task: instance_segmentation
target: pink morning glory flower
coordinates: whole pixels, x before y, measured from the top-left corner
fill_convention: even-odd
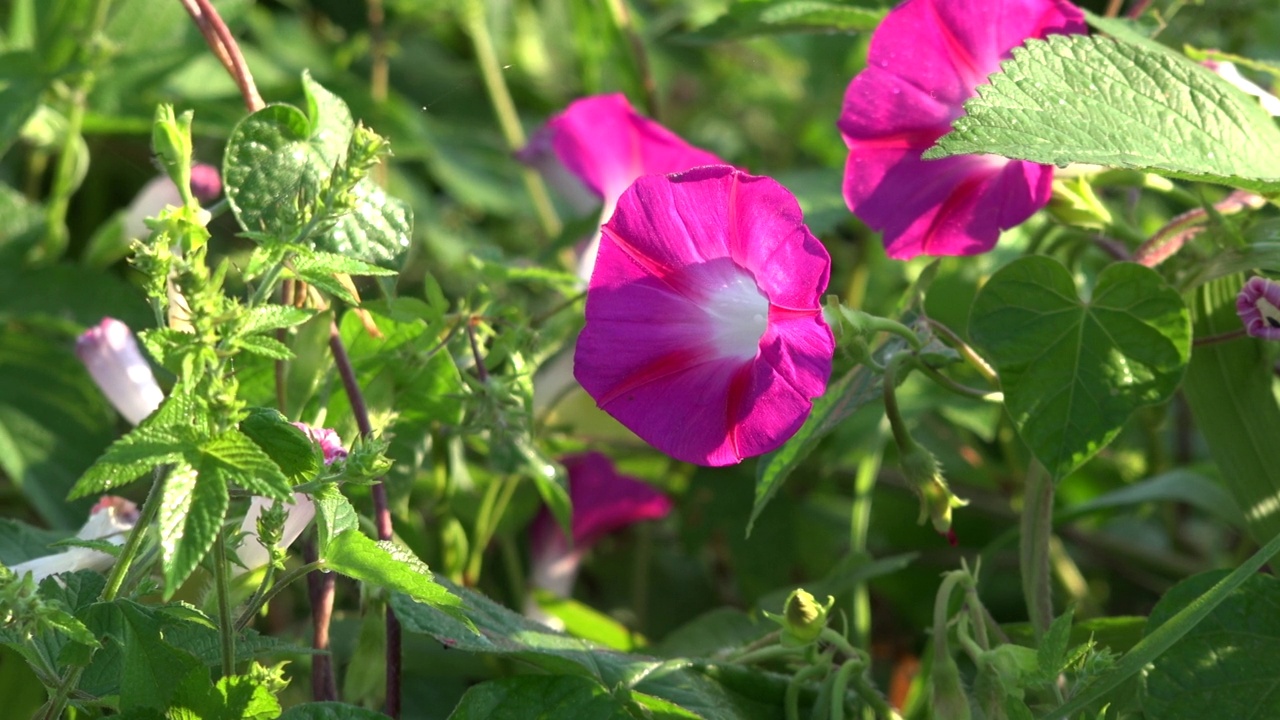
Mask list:
[[[1280,340],[1280,283],[1261,277],[1256,276],[1249,279],[1242,288],[1237,297],[1237,312],[1249,335],[1268,340]]]
[[[136,524],[139,514],[136,505],[127,499],[114,496],[103,496],[91,509],[89,518],[75,536],[82,540],[104,540],[115,545],[122,545],[127,534]],[[19,578],[30,572],[36,582],[52,575],[83,570],[105,571],[115,563],[115,557],[107,553],[87,548],[75,547],[57,553],[37,558],[15,565],[10,568]]]
[[[843,188],[845,200],[852,212],[873,229],[882,232],[888,256],[905,260],[920,255],[968,255],[987,251],[995,245],[1001,231],[1021,223],[1050,200],[1053,167],[985,155],[960,156],[926,161],[920,156],[963,115],[963,104],[1025,39],[1086,31],[1081,11],[1063,0],[907,0],[889,13],[872,36],[866,68],[854,78],[847,89],[838,126],[849,149]]]
[[[87,330],[79,336],[76,346],[77,354],[100,389],[121,415],[135,426],[158,408],[165,397],[157,383],[150,367],[141,354],[133,334],[124,323],[113,318],[104,318],[99,324]]]
[[[528,163],[545,166],[546,152],[550,150],[561,165],[593,195],[603,200],[602,222],[611,216],[618,199],[636,178],[649,174],[662,174],[681,171],[700,166],[724,164],[716,155],[692,146],[658,123],[638,114],[622,93],[586,97],[572,103],[561,113],[550,120],[520,156]],[[580,258],[580,277],[589,278],[599,240],[597,235]],[[575,197],[571,187],[566,194]]]
[[[599,406],[656,448],[682,461],[714,466],[727,465],[777,448],[797,431],[811,410],[811,400],[825,392],[835,343],[818,304],[829,279],[829,255],[805,226],[796,199],[771,178],[751,176],[728,166],[711,166],[666,176],[651,175],[640,178],[619,199],[616,212],[603,229],[600,253],[587,291],[585,327],[575,347],[575,376]]]
[[[667,496],[639,479],[619,474],[609,458],[597,451],[565,457],[561,461],[568,473],[568,488],[573,509],[572,544],[545,509],[530,526],[531,558],[530,586],[550,592],[558,597],[569,597],[583,556],[603,537],[638,522],[661,519],[671,512],[672,502]],[[545,615],[531,598],[525,613],[547,624],[555,624],[555,619]]]
[[[343,446],[340,438],[334,430],[327,428],[312,428],[304,423],[296,422],[291,424],[301,430],[313,442],[320,446],[323,456],[323,461],[327,466],[337,460],[345,459],[348,453]]]

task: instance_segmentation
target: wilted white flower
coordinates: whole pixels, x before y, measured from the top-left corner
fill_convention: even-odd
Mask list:
[[[76,352],[98,386],[117,410],[131,423],[136,425],[158,408],[164,399],[164,395],[157,383],[150,367],[139,350],[136,340],[128,327],[121,321],[108,317],[82,334],[77,340]]]
[[[136,505],[127,499],[114,496],[103,496],[91,510],[89,519],[75,536],[82,540],[104,540],[116,545],[122,545],[126,535],[135,526],[139,514]],[[61,552],[20,563],[9,568],[20,577],[30,572],[36,582],[55,574],[85,570],[105,571],[114,564],[115,557],[107,553],[86,548],[74,547]]]

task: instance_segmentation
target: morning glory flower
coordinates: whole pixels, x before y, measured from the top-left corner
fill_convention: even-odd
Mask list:
[[[811,410],[811,400],[824,392],[831,369],[834,339],[821,314],[820,298],[827,285],[830,261],[824,246],[806,229],[795,197],[771,178],[751,176],[728,166],[712,166],[666,176],[652,175],[639,178],[619,199],[616,212],[603,228],[599,259],[592,274],[586,302],[586,323],[575,350],[575,377],[602,409],[656,448],[680,460],[711,466],[727,465],[777,448],[797,431]]]
[[[849,149],[843,185],[844,197],[851,211],[870,227],[882,233],[888,256],[905,260],[920,255],[968,255],[987,251],[995,245],[1001,231],[1021,223],[1050,200],[1053,167],[979,154],[924,161],[920,155],[951,129],[952,122],[963,115],[963,104],[1025,39],[1086,31],[1081,11],[1063,0],[909,0],[890,11],[872,36],[866,68],[848,85],[838,126]]]
[[[1237,312],[1249,335],[1268,340],[1280,340],[1280,283],[1258,276],[1249,279],[1242,288],[1237,297]]]
[[[91,509],[89,518],[75,536],[82,540],[104,540],[115,545],[123,545],[126,536],[136,523],[139,515],[136,505],[127,499],[114,496],[103,496]],[[82,570],[106,571],[115,563],[115,557],[108,553],[81,547],[73,547],[63,551],[14,565],[10,568],[19,578],[29,572],[37,583],[46,577],[57,574]]]
[[[667,496],[639,479],[619,474],[609,458],[597,451],[561,458],[568,475],[568,487],[573,510],[571,543],[547,510],[542,511],[530,526],[531,565],[530,586],[564,598],[571,597],[573,584],[583,557],[602,538],[638,522],[661,519],[671,512],[672,502]],[[526,615],[554,627],[558,620],[545,614],[531,596],[526,605]]]
[[[681,171],[700,166],[724,164],[716,155],[692,146],[657,122],[639,115],[621,93],[586,97],[572,103],[536,134],[521,156],[526,162],[543,168],[554,180],[557,176],[554,165],[548,168],[547,158],[550,152],[590,194],[603,201],[602,223],[612,215],[618,199],[636,178],[649,174],[662,174]],[[580,258],[579,275],[585,279],[589,278],[600,238],[597,234]],[[570,199],[581,198],[581,191],[570,186],[565,193]]]
[[[164,399],[164,394],[157,383],[150,367],[141,354],[134,335],[123,322],[108,317],[79,336],[76,346],[76,353],[100,389],[120,414],[132,424],[136,425],[158,408]]]

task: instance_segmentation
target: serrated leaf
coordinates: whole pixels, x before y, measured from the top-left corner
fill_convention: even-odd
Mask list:
[[[9,566],[50,554],[50,546],[66,537],[66,533],[38,528],[11,518],[0,518],[0,563]]]
[[[1141,169],[1173,177],[1218,183],[1263,192],[1280,192],[1280,130],[1258,103],[1202,67],[1164,51],[1096,36],[1054,35],[1045,40],[1028,40],[1024,47],[1013,49],[1013,57],[965,105],[966,112],[924,157],[935,158],[959,154],[986,153],[1062,166],[1072,162]]]
[[[203,444],[195,454],[189,455],[189,460],[201,474],[214,478],[224,486],[233,483],[256,495],[287,502],[292,496],[292,486],[279,467],[253,440],[239,430],[230,430]]]
[[[190,441],[173,432],[171,428],[155,424],[149,420],[112,444],[93,466],[89,468],[72,489],[69,497],[73,499],[101,493],[132,482],[142,476],[150,473],[158,466],[174,462],[180,459],[184,450],[190,449]]]
[[[317,533],[317,546],[322,549],[327,548],[334,537],[359,528],[359,516],[355,509],[343,494],[336,484],[325,484],[311,495],[316,507]]]
[[[1074,611],[1070,609],[1058,617],[1055,618],[1041,640],[1037,650],[1037,661],[1040,677],[1050,681],[1065,669]]]
[[[337,535],[324,547],[322,558],[327,568],[361,581],[407,594],[415,600],[440,609],[465,622],[469,622],[461,612],[461,601],[434,580],[432,574],[425,564],[405,548],[387,541],[374,541],[357,530],[348,530]]]
[[[166,714],[166,720],[273,720],[281,715],[281,707],[275,697],[261,681],[242,675],[219,678],[216,684],[211,682],[207,668],[199,667],[192,670],[178,687],[172,708]]]
[[[349,256],[327,252],[318,251],[296,259],[294,263],[294,268],[306,268],[308,272],[316,273],[335,274],[341,273],[356,276],[390,276],[395,275],[396,271],[381,267]]]
[[[190,466],[183,464],[174,468],[164,483],[158,515],[162,566],[165,583],[165,598],[171,597],[197,566],[215,542],[228,506],[229,496],[225,479],[214,473],[205,474]]]
[[[342,253],[392,267],[398,266],[398,260],[409,247],[413,224],[413,211],[408,203],[390,196],[368,177],[358,182],[351,192],[354,209],[338,217],[334,226],[316,238],[316,247],[335,253]]]
[[[119,681],[119,705],[122,713],[146,708],[165,710],[183,679],[194,670],[203,666],[196,658],[183,649],[169,644],[165,639],[165,632],[175,622],[154,609],[125,599],[108,603],[100,603],[86,609],[86,624],[103,630],[113,637],[122,651],[122,657],[114,669]]]
[[[257,333],[272,330],[288,328],[304,323],[314,315],[314,311],[272,304],[258,307],[249,310],[241,321],[238,329],[239,333],[248,334]]]
[[[1098,277],[1090,299],[1081,300],[1069,271],[1055,260],[1040,255],[1018,259],[995,273],[974,299],[969,332],[998,370],[1007,408],[1020,435],[1055,480],[1064,477],[1108,444],[1137,407],[1167,400],[1179,384],[1190,356],[1191,331],[1189,313],[1180,296],[1153,270],[1131,263],[1109,264]]]
[[[294,353],[285,345],[274,338],[263,335],[238,337],[234,342],[238,349],[275,360],[281,360],[286,361],[294,358]]]
[[[241,432],[255,443],[294,485],[311,479],[320,467],[322,455],[317,445],[286,419],[284,415],[271,408],[250,408],[248,416],[239,424]]]
[[[873,31],[889,9],[883,4],[872,1],[851,3],[822,0],[740,0],[730,4],[726,12],[710,24],[692,32],[676,37],[680,41],[697,43],[722,41],[793,32],[846,33]]]

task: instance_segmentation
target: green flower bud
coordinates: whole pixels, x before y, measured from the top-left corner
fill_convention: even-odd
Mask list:
[[[193,151],[190,132],[193,115],[191,111],[184,112],[181,116],[176,116],[172,105],[162,104],[157,109],[152,131],[152,146],[164,169],[176,185],[186,207],[195,207],[199,205],[192,195],[190,186]]]
[[[801,647],[815,642],[826,627],[830,610],[834,603],[834,597],[828,596],[826,605],[819,604],[812,594],[802,589],[795,589],[787,599],[782,616],[765,612],[766,617],[780,625],[782,629],[781,642],[784,646]]]
[[[955,539],[951,527],[951,512],[953,508],[968,505],[967,501],[956,496],[951,492],[932,453],[915,442],[902,454],[901,462],[910,488],[920,501],[920,511],[918,522],[922,523],[927,519],[931,520],[934,527],[939,533],[945,535],[954,545]]]
[[[1087,177],[1079,177],[1057,179],[1053,180],[1051,201],[1046,209],[1056,218],[1066,224],[1084,228],[1101,229],[1111,224],[1112,220],[1110,212],[1097,197]]]

